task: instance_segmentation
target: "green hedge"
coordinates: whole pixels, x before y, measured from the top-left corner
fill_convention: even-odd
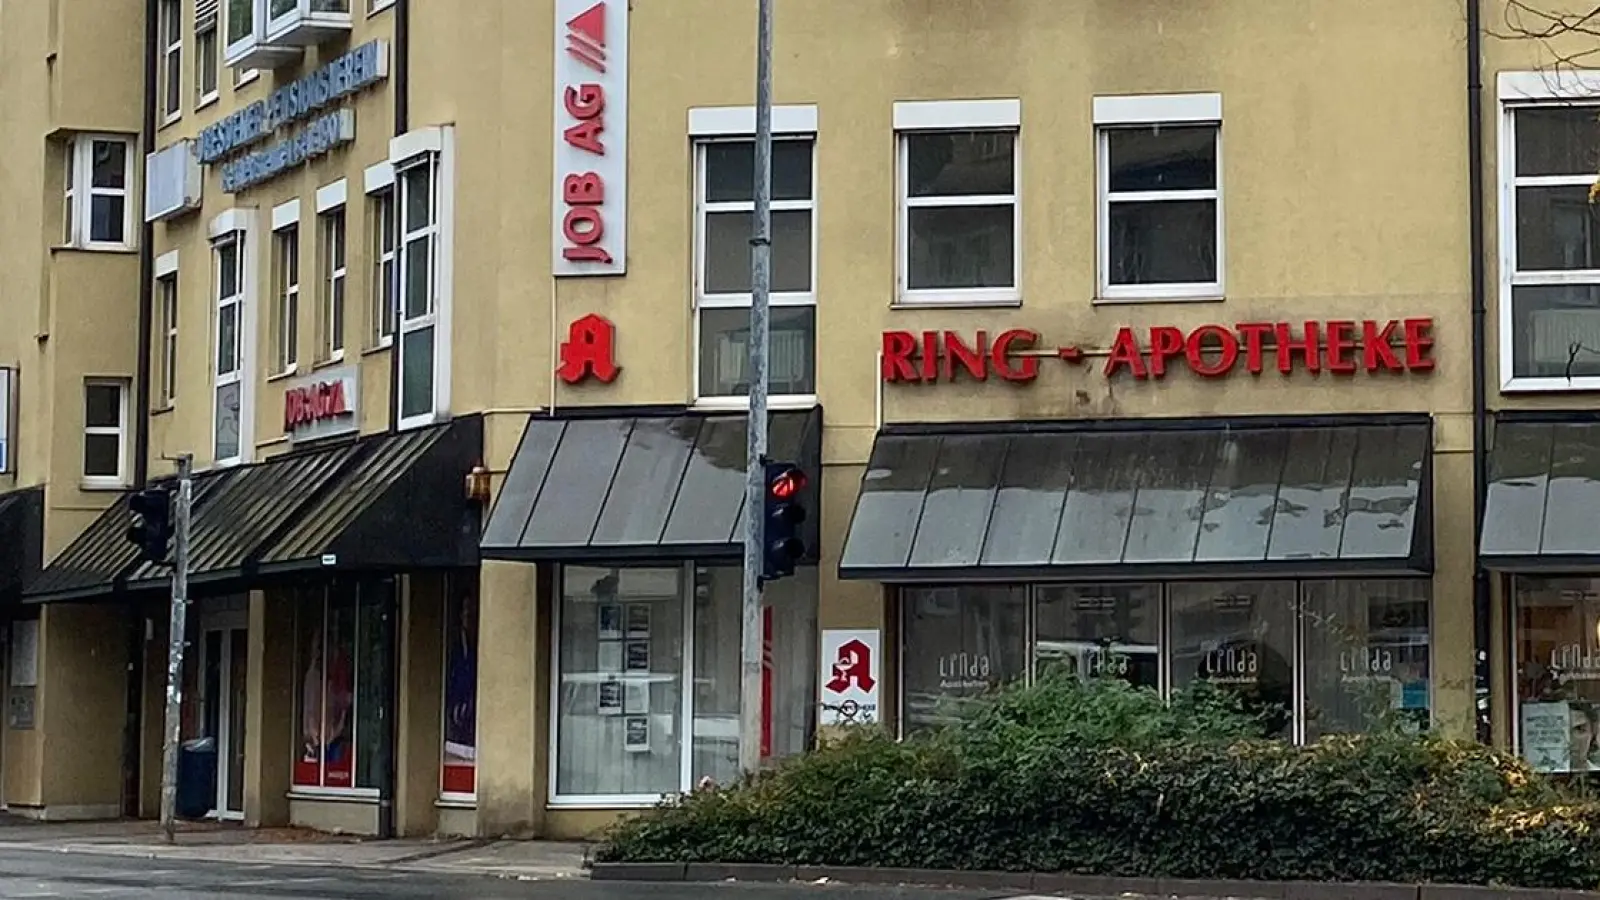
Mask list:
[[[901,742],[867,729],[743,783],[679,797],[614,828],[596,858],[610,861],[703,861],[1063,872],[1104,875],[1206,878],[1417,881],[1585,888],[1600,886],[1600,804],[1570,798],[1516,760],[1471,743],[1400,734],[1326,738],[1304,749],[1256,738],[1264,711],[1246,712],[1217,692],[1197,688],[1167,706],[1151,693],[1113,683],[1047,679],[1032,687],[1013,689],[966,712],[958,725]]]

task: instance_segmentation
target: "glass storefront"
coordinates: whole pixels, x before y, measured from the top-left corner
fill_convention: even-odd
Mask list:
[[[561,571],[557,629],[555,718],[556,744],[553,801],[631,805],[655,802],[662,795],[689,789],[706,777],[721,784],[738,777],[741,573],[738,568],[687,565],[649,568],[564,567]],[[815,570],[802,568],[796,576],[767,586],[765,700],[768,710],[764,748],[770,755],[784,756],[806,750],[813,729],[816,643]]]
[[[389,679],[389,658],[382,641],[384,587],[343,583],[299,590],[296,599],[296,696],[298,733],[292,783],[298,789],[370,792],[378,788],[384,692]]]
[[[1081,677],[1110,676],[1169,694],[1199,679],[1241,692],[1249,706],[1267,712],[1267,729],[1272,735],[1307,742],[1325,734],[1368,730],[1380,722],[1397,720],[1405,727],[1425,728],[1430,722],[1430,580],[1396,580],[1267,581],[957,586],[901,589],[903,639],[901,654],[902,718],[906,731],[940,724],[966,699],[1008,682],[1030,679],[1051,668]]]
[[[1513,577],[1517,716],[1515,722],[1519,753],[1538,771],[1562,773],[1600,771],[1600,750],[1595,737],[1600,725],[1600,577]]]

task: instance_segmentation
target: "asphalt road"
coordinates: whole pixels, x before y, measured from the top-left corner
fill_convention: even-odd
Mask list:
[[[221,897],[236,900],[311,900],[368,900],[375,897],[396,900],[803,900],[994,900],[1014,896],[1006,893],[892,888],[854,888],[806,885],[720,884],[655,885],[577,881],[517,881],[477,876],[434,875],[409,872],[145,859],[38,850],[0,850],[0,900],[54,900],[58,898],[90,898],[94,900],[198,900]]]

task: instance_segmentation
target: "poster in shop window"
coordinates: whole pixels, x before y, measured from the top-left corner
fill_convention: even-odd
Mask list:
[[[475,746],[478,616],[478,601],[475,591],[459,592],[451,607],[448,625],[445,735],[442,781],[441,789],[446,793],[470,794],[475,791]]]
[[[354,672],[350,649],[346,642],[336,641],[328,647],[323,627],[319,626],[315,632],[302,682],[302,751],[295,767],[295,783],[309,786],[350,787],[353,782],[352,716],[354,701]]]

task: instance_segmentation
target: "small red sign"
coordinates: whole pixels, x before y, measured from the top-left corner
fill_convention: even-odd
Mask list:
[[[615,344],[616,330],[614,324],[604,317],[591,313],[573,321],[569,327],[568,339],[560,345],[557,375],[567,384],[578,384],[592,377],[609,384],[615,379],[620,370],[615,361]]]
[[[353,414],[349,406],[344,379],[323,382],[318,382],[289,389],[285,392],[284,429],[288,432],[323,421]]]

